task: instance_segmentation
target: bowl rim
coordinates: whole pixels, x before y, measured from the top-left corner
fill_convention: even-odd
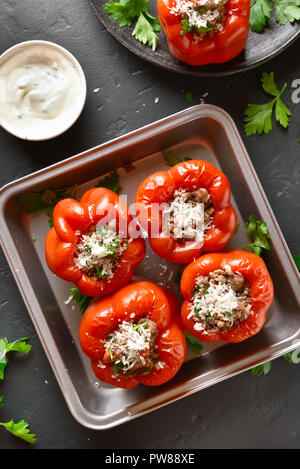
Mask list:
[[[0,126],[9,133],[22,140],[35,141],[46,141],[57,137],[64,133],[72,127],[78,119],[81,114],[85,104],[87,95],[87,87],[86,78],[82,67],[76,58],[69,50],[58,44],[50,41],[42,40],[28,40],[16,44],[4,51],[0,56],[0,67],[12,56],[17,53],[22,49],[33,46],[42,45],[58,50],[70,60],[70,62],[74,64],[79,74],[82,88],[81,97],[81,103],[76,112],[74,112],[74,117],[66,126],[61,128],[61,130],[54,132],[48,134],[50,135],[43,137],[36,137],[32,138],[24,137],[21,135],[10,126],[0,121]]]

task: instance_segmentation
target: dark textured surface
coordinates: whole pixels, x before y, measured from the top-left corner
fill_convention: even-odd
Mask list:
[[[167,44],[163,31],[158,33],[159,41],[157,49],[153,52],[150,48],[146,48],[132,36],[133,27],[119,27],[117,22],[112,20],[105,7],[107,0],[88,0],[95,12],[99,20],[116,39],[133,53],[149,62],[165,69],[179,73],[201,77],[208,76],[217,76],[230,75],[239,72],[251,69],[273,58],[284,50],[299,37],[300,27],[298,23],[291,24],[288,22],[283,26],[276,22],[274,11],[268,24],[264,31],[263,35],[258,35],[250,30],[246,46],[240,55],[229,62],[222,64],[211,64],[206,66],[194,67],[187,65],[173,57],[170,53]],[[150,13],[157,17],[156,0],[150,0]]]
[[[24,0],[21,4],[16,0],[2,0],[0,16],[0,53],[17,42],[32,39],[44,39],[59,43],[75,55],[83,67],[87,77],[88,95],[86,106],[79,120],[71,130],[51,142],[35,143],[20,141],[0,129],[1,185],[141,126],[185,108],[189,105],[184,92],[191,91],[196,105],[206,93],[205,101],[225,108],[234,118],[291,251],[299,254],[300,224],[295,212],[299,212],[300,150],[299,105],[292,103],[292,81],[300,78],[299,41],[277,58],[261,68],[232,77],[213,79],[201,79],[173,74],[148,64],[126,50],[100,25],[85,0]],[[291,365],[281,359],[276,360],[269,375],[262,377],[253,376],[247,372],[243,374],[112,430],[97,432],[82,427],[70,415],[23,303],[5,259],[1,252],[0,261],[0,333],[11,340],[28,335],[33,346],[29,356],[11,356],[4,381],[0,386],[0,395],[4,396],[5,405],[0,411],[0,421],[25,418],[39,439],[36,448],[257,448],[300,448],[299,366]],[[274,71],[278,83],[287,82],[284,100],[294,114],[288,130],[280,129],[276,123],[270,135],[246,137],[242,128],[242,113],[247,103],[265,101],[259,82],[262,71]],[[0,428],[0,449],[29,447]]]

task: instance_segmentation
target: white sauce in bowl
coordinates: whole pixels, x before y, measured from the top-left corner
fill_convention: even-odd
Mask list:
[[[81,68],[75,58],[64,49],[54,44],[42,41],[29,41],[9,50],[1,57],[0,64],[0,124],[8,131],[19,137],[30,140],[42,140],[54,137],[65,131],[73,124],[80,114],[85,101],[86,89],[85,79]]]

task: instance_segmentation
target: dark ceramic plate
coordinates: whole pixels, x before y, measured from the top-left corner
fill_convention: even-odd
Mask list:
[[[285,26],[277,24],[274,18],[270,20],[268,28],[261,34],[250,32],[246,47],[239,56],[227,63],[198,67],[189,66],[175,59],[169,52],[163,32],[159,33],[159,43],[155,52],[150,48],[139,43],[132,35],[132,28],[125,27],[120,28],[117,23],[111,19],[104,7],[108,0],[89,0],[98,19],[115,38],[128,49],[138,56],[158,66],[168,70],[180,73],[197,76],[213,76],[228,75],[247,70],[258,66],[274,57],[286,49],[300,35],[300,23],[292,25],[288,22]],[[156,6],[156,0],[150,1],[150,12],[157,17]]]

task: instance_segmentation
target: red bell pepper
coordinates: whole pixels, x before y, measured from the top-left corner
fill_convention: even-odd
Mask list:
[[[225,14],[226,18],[221,31],[214,32],[212,36],[208,33],[202,39],[198,40],[193,31],[182,34],[182,15],[171,13],[171,9],[175,7],[177,3],[176,0],[157,0],[157,6],[159,19],[165,33],[170,52],[178,59],[188,64],[196,66],[212,63],[224,63],[236,57],[244,48],[247,41],[249,30],[250,0],[228,0],[225,5]]]
[[[145,253],[145,243],[143,238],[137,237],[138,229],[126,204],[121,200],[117,194],[105,188],[100,187],[89,190],[84,194],[79,202],[71,198],[63,199],[55,206],[53,214],[54,227],[49,232],[45,241],[46,260],[51,271],[63,279],[74,283],[80,291],[86,295],[94,297],[106,295],[115,291],[129,282],[137,265],[142,261]],[[107,223],[112,220],[116,220],[116,233],[124,240],[130,238],[131,232],[136,237],[128,243],[128,248],[123,251],[118,261],[118,267],[114,270],[112,278],[96,280],[89,276],[76,266],[74,256],[77,244],[82,234],[87,233],[93,227]]]
[[[190,333],[202,341],[209,342],[225,341],[234,343],[243,341],[248,338],[258,333],[262,328],[266,319],[266,313],[272,302],[274,294],[273,283],[266,266],[262,258],[253,253],[241,250],[234,250],[234,251],[222,253],[212,253],[204,255],[197,259],[186,267],[181,278],[181,290],[184,300],[181,310],[181,315],[184,326]],[[194,328],[195,323],[194,319],[190,315],[193,305],[193,296],[197,278],[208,275],[209,273],[221,268],[225,265],[229,265],[233,273],[238,273],[243,275],[248,282],[250,287],[251,307],[250,315],[244,320],[234,326],[223,333],[217,331],[205,333]]]
[[[184,360],[186,353],[186,345],[181,323],[178,302],[171,292],[147,281],[143,281],[129,284],[113,294],[100,299],[89,306],[82,318],[79,329],[79,338],[82,349],[91,359],[92,369],[99,380],[121,388],[134,388],[140,383],[149,386],[154,386],[162,384],[170,380],[179,370]],[[106,360],[107,351],[105,345],[105,341],[124,321],[128,322],[132,321],[134,326],[139,320],[146,317],[156,324],[158,331],[155,350],[164,366],[159,369],[152,368],[146,375],[142,370],[137,370],[134,376],[128,376],[121,371],[115,372],[113,359]]]
[[[219,251],[225,247],[235,230],[237,223],[237,217],[234,209],[231,204],[231,191],[229,182],[224,173],[208,162],[200,160],[191,160],[175,165],[166,171],[162,171],[152,174],[142,182],[137,191],[135,201],[136,213],[143,228],[148,231],[150,245],[159,256],[175,263],[189,263],[201,255],[202,251],[206,252]],[[156,207],[168,202],[174,194],[175,190],[182,189],[194,191],[201,188],[207,189],[214,207],[212,226],[205,232],[204,241],[188,239],[184,241],[176,239],[162,229],[162,210],[158,213]]]

